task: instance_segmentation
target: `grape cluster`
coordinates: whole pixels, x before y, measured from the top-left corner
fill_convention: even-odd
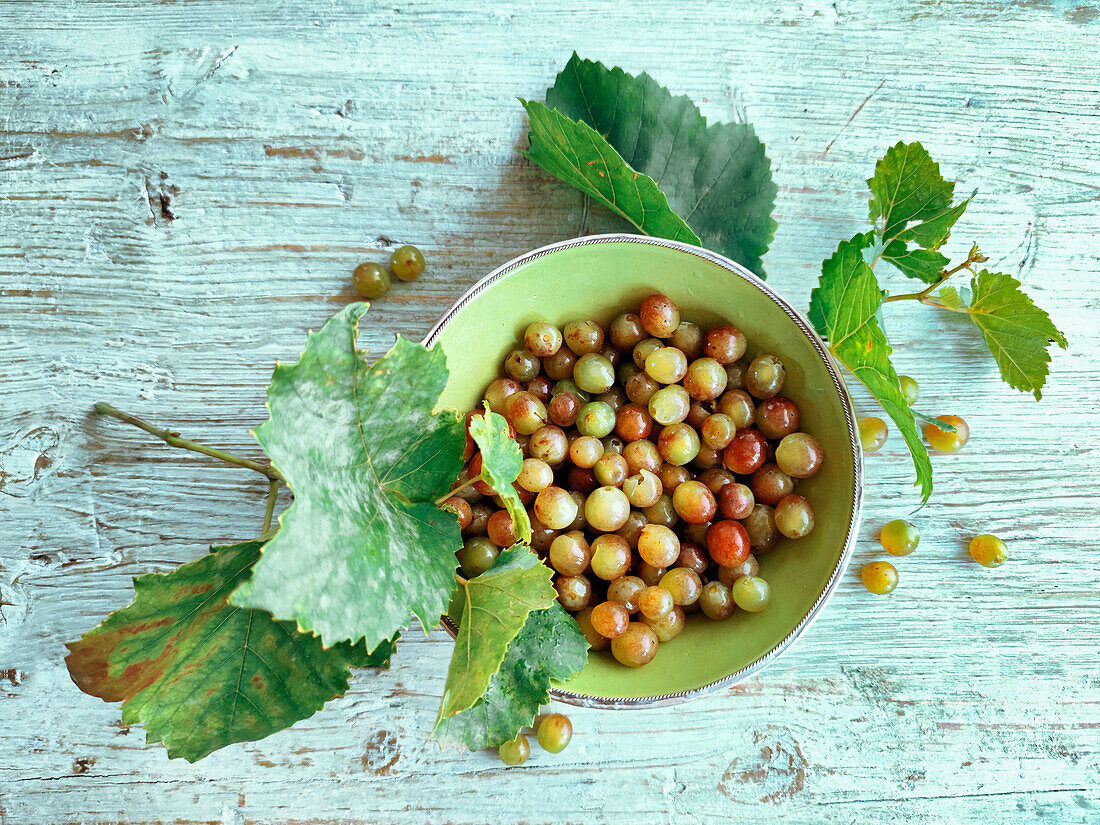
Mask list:
[[[682,631],[687,613],[699,611],[712,620],[727,620],[737,608],[754,613],[767,607],[770,594],[755,557],[772,550],[781,536],[796,540],[812,532],[815,514],[811,502],[794,491],[798,481],[818,473],[825,455],[818,439],[800,430],[801,412],[796,402],[782,395],[786,367],[775,354],[746,355],[750,343],[737,327],[725,324],[708,330],[680,319],[679,309],[666,295],[653,294],[643,301],[638,313],[620,313],[606,330],[595,320],[574,320],[560,328],[543,320],[527,326],[522,345],[504,358],[504,376],[493,381],[483,393],[489,408],[507,418],[525,458],[515,486],[531,516],[533,549],[553,568],[559,603],[574,614],[593,650],[609,648],[619,663],[637,667],[652,661],[660,642],[670,641]],[[465,540],[459,559],[465,576],[475,576],[491,567],[501,549],[515,542],[511,519],[489,487],[480,481],[457,492],[447,505],[458,514]],[[480,457],[473,453],[457,485],[479,477]]]

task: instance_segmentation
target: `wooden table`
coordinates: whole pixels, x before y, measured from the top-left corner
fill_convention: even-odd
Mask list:
[[[540,3],[162,0],[0,2],[0,480],[0,824],[80,822],[649,823],[1100,822],[1100,498],[1100,280],[1096,264],[1100,224],[1100,6],[1090,0],[915,2],[588,2],[571,10]],[[974,434],[963,453],[935,456],[936,494],[913,519],[923,532],[919,551],[900,562],[901,586],[887,599],[864,591],[854,569],[876,556],[878,527],[915,509],[910,463],[897,433],[867,464],[866,516],[851,571],[819,621],[777,665],[747,683],[678,708],[630,712],[569,711],[578,732],[567,751],[506,770],[492,753],[441,752],[427,741],[452,644],[442,631],[406,637],[391,672],[357,675],[347,698],[267,741],[232,746],[190,766],[119,723],[119,708],[77,692],[63,666],[64,645],[132,598],[131,577],[198,557],[208,545],[257,534],[266,486],[251,474],[164,447],[89,410],[102,399],[216,445],[259,455],[247,430],[265,418],[263,391],[274,360],[295,356],[309,330],[351,299],[350,269],[407,241],[426,249],[429,273],[376,303],[364,342],[380,353],[398,332],[417,337],[476,279],[511,256],[580,231],[581,196],[519,158],[526,128],[516,96],[539,98],[572,51],[649,73],[717,119],[748,118],[767,143],[779,186],[777,236],[766,261],[773,285],[804,307],[822,259],[866,220],[865,179],[888,144],[919,138],[976,199],[948,243],[954,254],[976,239],[999,269],[1015,274],[1068,335],[1041,404],[1002,385],[978,338],[951,319],[914,305],[886,313],[900,370],[918,377],[927,410],[964,414]],[[976,566],[965,554],[968,537],[989,530],[1007,539],[1012,559],[996,572]],[[585,231],[619,227],[594,209]]]

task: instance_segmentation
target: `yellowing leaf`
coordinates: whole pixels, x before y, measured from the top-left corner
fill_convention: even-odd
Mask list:
[[[513,484],[522,469],[523,455],[518,443],[510,436],[508,423],[504,417],[487,409],[483,412],[476,413],[470,420],[469,432],[480,450],[482,461],[481,475],[484,481],[499,495],[512,519],[513,535],[524,543],[531,543],[531,526],[529,517]]]

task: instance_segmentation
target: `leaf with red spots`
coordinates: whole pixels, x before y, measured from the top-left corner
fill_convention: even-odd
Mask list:
[[[368,652],[364,644],[341,643],[325,650],[319,638],[298,632],[293,622],[276,621],[268,612],[229,605],[228,595],[247,577],[260,555],[261,543],[253,541],[213,549],[209,555],[166,574],[149,574],[135,578],[135,599],[131,605],[114,613],[70,647],[66,661],[73,680],[81,690],[106,701],[122,701],[124,724],[144,723],[149,742],[163,741],[170,756],[193,761],[231,743],[261,739],[312,715],[328,701],[346,692],[351,667],[387,666],[397,637]]]

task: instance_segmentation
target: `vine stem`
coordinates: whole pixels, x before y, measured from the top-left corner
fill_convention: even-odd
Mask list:
[[[923,302],[934,291],[941,286],[954,274],[964,269],[971,271],[970,265],[980,260],[974,256],[976,251],[972,250],[971,254],[960,264],[942,273],[940,279],[919,292],[888,296],[883,299],[883,303],[904,300],[917,300]]]
[[[188,450],[209,456],[233,465],[253,470],[276,482],[283,481],[283,477],[274,467],[234,455],[225,451],[207,446],[191,440],[183,438],[169,429],[156,427],[141,419],[123,412],[104,402],[98,402],[93,408],[97,414],[108,416],[136,427],[162,440],[170,446]]]
[[[279,488],[279,481],[273,478],[269,483],[269,489],[267,497],[265,514],[261,531],[261,535],[269,532],[270,530]]]
[[[454,488],[435,500],[434,504],[438,506],[461,491],[475,484],[484,480],[480,473],[478,476],[467,480],[457,487]]]

